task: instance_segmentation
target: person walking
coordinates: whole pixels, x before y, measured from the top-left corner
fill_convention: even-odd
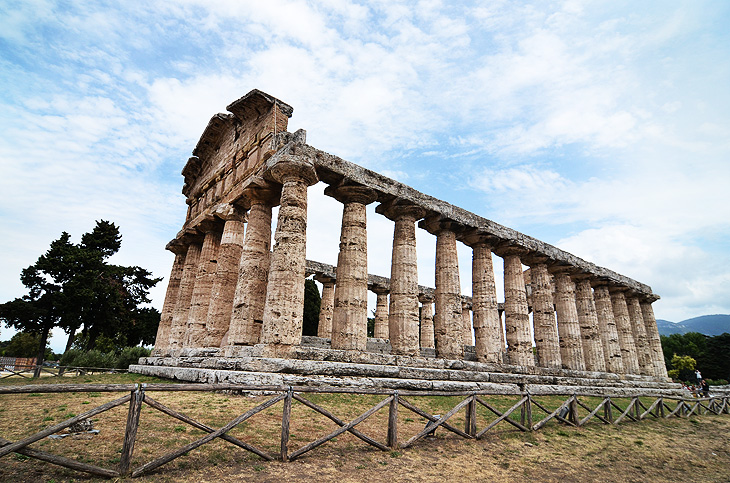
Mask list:
[[[700,371],[698,370],[696,370],[695,373],[698,384],[701,384],[702,380],[702,376]]]

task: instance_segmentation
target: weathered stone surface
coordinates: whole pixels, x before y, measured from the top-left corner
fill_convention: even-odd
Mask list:
[[[283,158],[272,167],[271,174],[275,180],[282,184],[282,191],[275,238],[275,244],[272,251],[261,336],[261,343],[265,345],[265,353],[272,355],[288,355],[301,340],[304,292],[307,210],[307,189],[309,185],[316,183],[317,179],[312,165],[307,161],[295,156]]]
[[[222,345],[224,337],[229,329],[233,305],[233,301],[237,283],[239,265],[244,237],[245,226],[243,214],[234,209],[227,216],[223,230],[218,255],[218,261],[211,291],[209,308],[205,326],[206,332],[202,345],[206,347],[218,347]]]
[[[434,327],[437,357],[452,359],[461,359],[464,355],[464,319],[462,313],[461,294],[455,233],[442,226],[440,229],[436,229],[436,243],[435,300]]]
[[[555,301],[562,363],[564,368],[582,371],[586,369],[584,359],[580,328],[576,306],[575,291],[575,285],[569,274],[564,271],[560,270],[555,273]]]
[[[502,330],[499,316],[491,249],[483,240],[477,240],[472,243],[473,254],[472,261],[472,306],[476,356],[479,361],[496,363],[501,362],[501,358],[503,347],[501,343]]]
[[[639,370],[642,375],[654,375],[653,363],[650,357],[648,343],[646,335],[646,330],[638,298],[632,295],[626,299],[630,322],[636,348],[639,365]]]
[[[668,377],[659,335],[655,316],[651,303],[647,301],[642,301],[640,305],[643,319],[646,329],[647,337],[649,345],[651,359],[654,370],[653,375],[664,378]]]
[[[318,325],[318,337],[331,339],[332,334],[332,320],[334,308],[334,299],[335,283],[334,278],[327,276],[318,274],[313,278],[323,284],[320,307],[320,311]]]
[[[169,348],[169,342],[173,316],[177,299],[183,272],[184,263],[186,258],[187,248],[183,246],[176,246],[175,257],[169,280],[156,336],[153,352],[156,355],[163,355]]]
[[[462,300],[462,309],[463,331],[463,341],[464,345],[469,346],[474,345],[473,338],[471,310],[472,306],[468,301]]]
[[[509,356],[510,364],[524,366],[535,366],[532,350],[532,342],[530,334],[530,325],[525,286],[521,261],[519,255],[514,253],[504,254],[505,323],[505,327],[507,347],[507,352]]]
[[[335,188],[329,187],[325,190],[325,194],[332,196],[343,204],[343,210],[337,270],[337,283],[335,289],[332,325],[332,347],[336,349],[355,350],[365,350],[367,342],[367,294],[368,290],[367,251],[367,234],[366,205],[375,201],[375,192],[362,186],[345,185]]]
[[[202,244],[196,241],[192,241],[188,246],[179,289],[172,320],[168,346],[169,350],[179,350],[183,345],[192,296],[193,294]]]
[[[376,210],[395,222],[391,263],[391,270],[389,312],[389,337],[394,353],[415,355],[419,354],[419,321],[417,259],[415,228],[416,221],[423,216],[423,210],[407,205],[379,205]]]
[[[623,367],[621,349],[618,336],[617,327],[614,318],[611,299],[607,285],[602,284],[594,288],[594,297],[600,334],[603,347],[607,371],[616,374],[622,374],[625,372]]]
[[[610,290],[614,319],[616,324],[624,369],[627,374],[640,374],[638,358],[629,315],[624,293],[620,290]]]
[[[250,207],[244,242],[242,247],[238,270],[238,275],[232,309],[228,341],[228,345],[252,345],[259,342],[266,297],[270,259],[272,207],[276,203],[273,198],[279,193],[272,189],[250,189],[246,193],[250,202]]]
[[[553,299],[553,287],[550,275],[546,264],[540,263],[531,266],[531,282],[532,292],[534,333],[538,363],[540,367],[557,368],[562,367],[559,339]]]
[[[389,290],[379,286],[377,286],[372,289],[376,294],[376,305],[374,325],[374,338],[389,339],[389,329],[388,298]]]
[[[191,300],[184,340],[183,347],[195,347],[202,346],[205,335],[205,326],[211,298],[211,293],[217,265],[217,259],[222,233],[222,225],[216,221],[212,221],[206,228],[205,235],[198,264],[198,268]]]
[[[419,301],[421,302],[420,321],[420,345],[421,349],[435,349],[435,338],[433,318],[433,303],[434,297],[431,295],[426,295],[424,294],[419,296]]]
[[[584,278],[576,282],[576,305],[583,347],[583,352],[586,370],[591,371],[606,372],[605,358],[603,352],[603,348],[599,332],[597,313],[594,300],[592,288],[589,280]]]

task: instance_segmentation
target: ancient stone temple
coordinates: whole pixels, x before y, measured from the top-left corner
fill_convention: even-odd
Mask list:
[[[491,384],[516,384],[669,387],[652,303],[659,298],[648,286],[460,208],[417,191],[405,185],[307,145],[304,131],[286,132],[293,107],[256,89],[226,107],[229,113],[214,115],[182,171],[188,210],[183,228],[166,247],[175,254],[153,355],[131,368],[137,372],[193,381],[282,384],[363,385],[388,387],[480,389]],[[340,249],[335,267],[306,259],[307,189],[317,183],[326,183],[325,194],[342,203]],[[376,213],[394,221],[390,277],[368,274],[366,207],[374,202]],[[311,276],[323,286],[318,337],[302,337],[304,280]],[[418,286],[416,233],[420,228],[435,236],[435,287]],[[471,288],[461,291],[456,244],[463,244],[473,249]],[[367,338],[368,291],[377,295],[374,338]],[[504,259],[504,274],[494,274],[492,256]],[[504,278],[504,294],[496,293],[495,276]],[[279,206],[277,220],[272,220],[272,208]]]

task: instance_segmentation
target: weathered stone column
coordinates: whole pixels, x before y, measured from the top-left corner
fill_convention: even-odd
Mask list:
[[[595,282],[594,293],[594,298],[596,307],[599,331],[604,350],[604,355],[607,371],[611,373],[620,374],[625,373],[617,328],[614,318],[611,299],[608,287],[604,284],[600,282]]]
[[[640,374],[640,370],[636,348],[632,331],[630,318],[624,293],[622,288],[614,287],[609,288],[611,296],[614,319],[616,323],[623,364],[625,373],[632,374]]]
[[[238,275],[234,297],[228,339],[228,346],[253,345],[259,343],[266,296],[270,259],[272,208],[278,202],[279,190],[272,187],[256,187],[247,189],[243,194],[250,202],[247,225],[238,270]]]
[[[576,305],[582,340],[585,365],[588,371],[606,372],[606,366],[602,343],[599,333],[597,314],[592,287],[588,278],[582,277],[576,283]]]
[[[273,357],[288,357],[301,342],[306,262],[307,188],[319,181],[313,166],[307,160],[298,158],[292,155],[283,158],[271,168],[270,175],[283,185],[268,280],[261,337],[262,355]]]
[[[419,341],[418,280],[417,269],[417,257],[415,231],[415,222],[425,214],[422,209],[413,205],[381,204],[376,208],[376,212],[383,214],[395,222],[392,253],[389,310],[389,336],[393,354],[416,355],[420,354]]]
[[[389,339],[389,326],[388,303],[388,299],[389,289],[379,286],[374,286],[372,290],[377,295],[374,326],[374,337],[376,338]]]
[[[543,263],[534,263],[531,267],[532,300],[534,333],[538,363],[540,367],[557,368],[562,367],[560,346],[553,297],[553,286],[547,265]]]
[[[584,359],[579,320],[576,306],[575,285],[570,276],[568,267],[550,267],[554,275],[556,288],[555,301],[562,364],[565,369],[586,371]]]
[[[187,251],[187,247],[179,243],[170,243],[167,248],[175,253],[175,258],[173,263],[162,310],[154,347],[152,354],[154,356],[160,356],[164,355],[168,352],[171,327],[183,271],[184,264]]]
[[[192,348],[203,347],[203,341],[205,337],[205,326],[211,298],[211,292],[217,266],[217,259],[222,233],[222,222],[216,219],[211,219],[204,222],[201,228],[205,233],[199,261],[195,284],[192,296],[190,310],[188,317],[184,343],[183,348]]]
[[[472,302],[475,349],[477,359],[482,362],[498,363],[502,361],[503,345],[501,341],[503,336],[498,308],[491,249],[484,240],[478,238],[474,240],[466,240],[472,248]]]
[[[463,330],[463,342],[465,346],[470,346],[474,345],[473,343],[472,324],[471,312],[472,308],[472,304],[462,299],[462,308]]]
[[[185,333],[187,326],[188,315],[190,311],[190,305],[194,288],[202,245],[202,240],[197,237],[189,243],[185,259],[181,280],[170,329],[169,342],[168,346],[170,350],[180,350],[183,346]]]
[[[633,336],[636,347],[640,373],[643,375],[654,375],[654,370],[653,363],[650,357],[645,325],[644,322],[639,300],[636,296],[632,295],[626,298]]]
[[[332,335],[332,322],[334,303],[335,281],[332,277],[316,274],[314,277],[315,280],[320,282],[323,286],[321,300],[318,327],[318,337],[331,339]]]
[[[532,342],[530,332],[530,323],[522,265],[519,251],[509,248],[499,254],[504,258],[505,324],[507,350],[510,364],[522,366],[535,366],[535,361],[532,349]]]
[[[652,306],[652,301],[649,299],[644,299],[640,304],[643,318],[646,329],[648,342],[649,342],[650,354],[654,369],[654,375],[658,377],[668,378],[660,337],[658,330],[656,320]]]
[[[433,317],[433,304],[434,296],[427,294],[422,294],[418,296],[421,303],[420,324],[420,347],[422,348],[435,349],[435,341]]]
[[[329,187],[325,189],[325,194],[333,197],[343,204],[343,211],[337,270],[337,281],[335,289],[332,325],[332,349],[365,351],[367,344],[367,297],[368,293],[367,250],[367,235],[366,206],[378,197],[374,191],[363,186],[344,185],[337,187]]]
[[[239,266],[244,238],[245,224],[245,214],[238,208],[229,205],[224,212],[219,210],[220,214],[225,220],[218,256],[218,261],[211,291],[211,298],[206,323],[206,334],[203,343],[203,347],[221,347],[224,343],[224,337],[228,333],[230,324],[234,297],[237,283]]]
[[[456,237],[450,222],[432,218],[424,221],[420,226],[436,236],[435,269],[435,304],[434,321],[435,341],[437,357],[449,359],[463,359],[464,353],[464,319],[462,314],[461,291],[459,278],[458,257],[456,242]]]

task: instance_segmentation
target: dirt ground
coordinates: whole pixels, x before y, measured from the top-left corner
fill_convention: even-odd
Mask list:
[[[383,452],[346,433],[288,463],[269,462],[218,439],[142,477],[111,481],[164,482],[191,481],[217,483],[248,481],[259,483],[308,480],[320,482],[441,482],[445,481],[542,482],[730,482],[730,415],[706,415],[662,420],[651,419],[608,426],[595,419],[579,429],[552,422],[539,431],[526,434],[502,423],[480,440],[466,440],[440,428],[434,438],[424,438],[408,449]],[[112,393],[14,394],[0,396],[0,436],[13,441],[120,396]],[[93,418],[100,433],[92,437],[42,440],[32,447],[110,469],[118,464],[127,409],[126,404]],[[251,397],[206,393],[159,393],[150,395],[157,400],[213,427],[222,427],[236,415],[266,400],[267,396]],[[144,406],[132,466],[137,467],[202,436],[202,432]],[[12,453],[0,460],[0,482],[69,482],[107,481]],[[279,452],[281,401],[235,429],[231,434],[272,454]],[[292,410],[290,453],[338,427],[333,423],[295,401]],[[375,405],[382,396],[361,397],[308,395],[309,399],[348,421]],[[380,442],[385,441],[387,406],[357,427]],[[424,427],[425,419],[401,409],[398,424],[401,443]],[[425,398],[413,402],[433,413],[444,414],[457,400]],[[496,399],[491,403],[503,410],[515,401]],[[463,410],[450,421],[455,427],[463,427]],[[478,427],[484,427],[488,414],[478,413]],[[542,401],[554,408],[561,404],[558,399]]]

